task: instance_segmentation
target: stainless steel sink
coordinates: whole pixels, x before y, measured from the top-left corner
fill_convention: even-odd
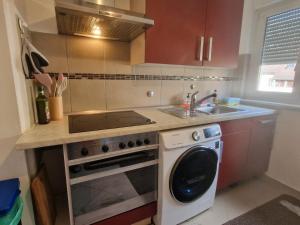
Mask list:
[[[229,113],[233,113],[235,112],[246,111],[242,109],[233,108],[225,106],[221,106],[217,105],[218,106],[210,106],[200,107],[196,109],[196,112],[204,113],[210,115],[222,114]]]
[[[196,108],[195,112],[191,113],[189,111],[179,107],[173,107],[169,108],[161,109],[162,112],[176,116],[180,118],[184,118],[193,117],[203,116],[203,114],[210,115],[216,115],[223,114],[239,112],[244,111],[246,110],[242,109],[233,108],[225,106],[221,106],[217,105],[218,106],[208,106]]]

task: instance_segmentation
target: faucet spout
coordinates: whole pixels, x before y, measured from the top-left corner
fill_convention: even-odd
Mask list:
[[[215,91],[214,93],[204,97],[201,99],[197,101],[196,102],[196,98],[195,98],[198,93],[198,92],[199,91],[195,92],[192,96],[190,108],[190,112],[193,113],[194,113],[196,108],[198,107],[196,106],[199,106],[205,101],[208,99],[212,98],[216,98],[217,97],[217,93]]]

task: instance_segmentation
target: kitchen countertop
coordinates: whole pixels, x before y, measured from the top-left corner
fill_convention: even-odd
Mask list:
[[[57,145],[92,140],[103,138],[140,133],[158,131],[181,128],[186,127],[231,120],[247,118],[275,114],[276,110],[249,106],[241,105],[236,108],[246,109],[242,111],[231,113],[215,115],[208,115],[204,114],[198,117],[194,117],[183,119],[167,114],[159,110],[159,108],[154,108],[132,109],[142,115],[143,115],[156,122],[154,124],[130,127],[111,129],[88,132],[69,134],[68,125],[68,118],[66,115],[62,121],[53,121],[46,125],[36,125],[24,133],[18,140],[16,144],[16,150],[23,150]]]

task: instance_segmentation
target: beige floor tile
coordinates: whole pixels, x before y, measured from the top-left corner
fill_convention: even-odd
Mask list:
[[[238,186],[228,189],[216,195],[216,197],[214,206],[210,209],[189,220],[181,225],[220,225],[243,214],[283,194],[288,194],[300,199],[300,193],[268,177],[264,176],[259,178],[258,178],[242,183]]]

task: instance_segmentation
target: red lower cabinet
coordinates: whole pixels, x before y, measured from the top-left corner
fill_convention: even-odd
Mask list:
[[[250,145],[248,154],[246,179],[247,178],[260,175],[267,171],[270,159],[273,142],[274,133],[276,121],[276,116],[266,116],[264,117],[260,117],[253,119],[251,137]]]
[[[232,121],[221,123],[221,126],[223,134],[222,140],[224,144],[223,145],[223,151],[222,160],[220,166],[218,181],[218,190],[222,189],[243,179],[245,172],[245,166],[247,162],[247,158],[248,150],[250,142],[250,132],[249,125],[251,124],[249,120],[243,121]]]
[[[276,119],[275,115],[259,117],[251,119],[234,120],[221,123],[221,127],[223,135],[222,139],[224,143],[222,159],[220,166],[218,181],[218,190],[223,189],[233,184],[251,177],[261,175],[267,171],[272,147]]]

